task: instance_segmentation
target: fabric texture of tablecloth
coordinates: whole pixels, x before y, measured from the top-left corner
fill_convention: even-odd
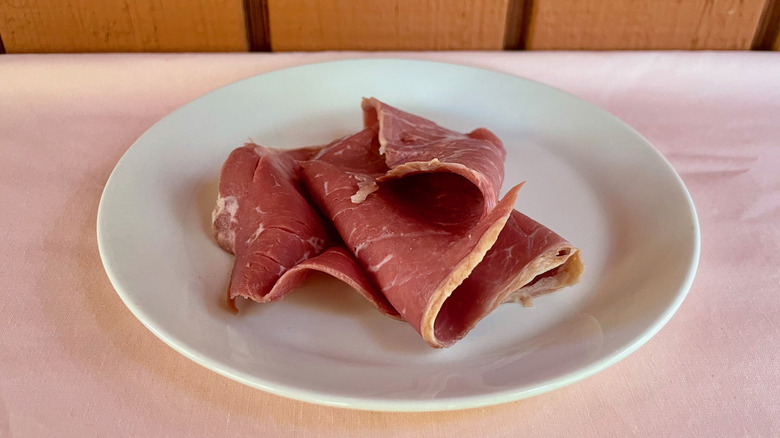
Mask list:
[[[0,55],[0,291],[0,437],[61,436],[257,436],[269,437],[462,436],[779,436],[780,432],[780,200],[780,55],[772,52],[573,53],[569,52],[331,53],[277,54]],[[188,360],[164,344],[134,318],[115,293],[102,268],[96,242],[96,212],[103,187],[116,162],[137,137],[169,111],[217,87],[258,73],[313,62],[368,56],[428,59],[482,67],[524,76],[562,89],[613,112],[644,135],[668,158],[687,184],[698,210],[702,236],[701,262],[694,285],[678,312],[659,334],[622,362],[579,383],[537,397],[487,408],[435,413],[397,413],[365,412],[319,406],[271,395],[231,381]]]

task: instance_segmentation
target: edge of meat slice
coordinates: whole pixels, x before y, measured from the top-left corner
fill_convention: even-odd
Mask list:
[[[246,145],[232,151],[221,167],[218,192],[218,196],[212,214],[212,231],[217,242],[220,247],[231,254],[235,254],[235,246],[236,234],[239,228],[238,218],[239,198],[243,198],[245,193],[251,185],[260,157],[254,149]]]
[[[443,127],[425,118],[405,112],[373,98],[363,98],[361,105],[363,112],[364,127],[378,126],[379,154],[385,157],[388,170],[378,181],[400,178],[409,174],[446,171],[460,175],[473,183],[482,192],[485,199],[484,210],[488,211],[496,206],[504,175],[504,161],[506,154],[501,141],[487,129],[479,128],[467,134],[460,133]]]
[[[579,280],[585,269],[580,250],[565,239],[543,225],[515,210],[505,229],[507,235],[506,244],[500,237],[496,248],[503,248],[511,238],[518,241],[524,241],[534,248],[534,252],[541,254],[534,259],[528,257],[520,247],[515,246],[508,248],[516,265],[524,265],[523,270],[519,272],[517,276],[506,288],[509,292],[503,302],[520,302],[525,306],[532,306],[533,298],[576,284]]]
[[[458,263],[453,271],[434,291],[427,307],[424,311],[420,329],[423,338],[431,345],[438,348],[450,346],[467,334],[482,319],[490,312],[483,312],[473,319],[464,324],[466,330],[458,336],[444,338],[441,334],[441,330],[437,331],[437,321],[445,303],[459,287],[481,263],[488,252],[493,247],[511,214],[521,184],[512,188],[492,211],[486,216],[485,220],[494,220],[479,240],[477,244],[467,256]]]
[[[308,277],[312,271],[318,271],[329,275],[347,284],[361,295],[382,313],[392,318],[400,320],[401,318],[398,312],[370,279],[366,275],[352,255],[343,246],[335,246],[327,249],[322,253],[299,264],[285,272],[279,279],[268,294],[272,296],[283,296],[302,284]]]
[[[547,293],[575,284],[584,270],[578,249],[552,231],[517,211],[513,211],[506,223],[494,245],[470,274],[446,300],[436,316],[434,327],[436,337],[451,344],[465,336],[482,319],[502,303],[519,301],[528,306],[532,297]]]

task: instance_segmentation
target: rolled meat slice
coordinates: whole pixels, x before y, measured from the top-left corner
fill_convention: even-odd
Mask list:
[[[529,307],[534,297],[576,284],[584,269],[578,249],[557,234],[530,218],[514,210],[494,245],[462,284],[449,296],[436,316],[434,327],[438,339],[461,339],[482,319],[502,303],[518,301]]]
[[[503,147],[493,134],[483,128],[465,136],[372,99],[363,101],[364,122],[376,124],[355,135],[338,141],[322,149],[315,158],[303,165],[305,180],[313,200],[334,225],[359,262],[402,316],[434,347],[448,347],[463,337],[503,301],[521,301],[528,305],[532,297],[576,283],[583,269],[577,249],[552,231],[513,209],[518,187],[513,188],[493,206],[489,207],[491,196],[497,196],[503,173],[493,171],[503,167]],[[382,132],[390,126],[392,133]]]
[[[414,327],[431,346],[438,347],[449,346],[459,338],[437,336],[434,325],[437,315],[447,299],[480,262],[494,244],[512,211],[519,186],[515,187],[487,213],[483,215],[484,197],[479,188],[459,174],[440,172],[411,175],[385,183],[359,203],[354,203],[351,198],[363,181],[374,179],[386,172],[387,167],[380,154],[376,127],[370,127],[355,135],[336,142],[326,147],[313,159],[302,164],[304,179],[312,199],[333,224],[366,273],[372,277],[388,300],[406,321]]]
[[[578,283],[584,269],[580,251],[568,241],[543,225],[515,210],[512,214],[493,249],[494,253],[487,255],[493,258],[504,252],[508,261],[507,272],[516,272],[512,281],[506,288],[510,293],[503,302],[521,302],[526,306],[531,306],[534,298]],[[472,275],[476,278],[481,275],[489,276],[489,273],[476,272]],[[494,262],[486,260],[486,265],[493,265]]]
[[[440,126],[434,122],[398,109],[373,98],[364,98],[362,103],[364,127],[378,126],[379,155],[384,156],[388,169],[386,173],[379,177],[380,181],[404,176],[410,174],[428,172],[449,172],[460,175],[473,183],[483,193],[485,213],[496,206],[503,181],[505,152],[501,141],[487,129],[479,128],[467,134],[460,133]]]
[[[529,307],[533,298],[577,283],[584,269],[578,249],[548,228],[515,210],[497,240],[484,259],[447,301],[438,316],[437,329],[448,332],[450,337],[461,338],[485,315],[491,312],[499,303],[518,301]],[[388,168],[386,174],[377,178],[379,182],[425,172],[451,172],[462,176],[476,185],[485,197],[484,206],[489,210],[492,196],[498,196],[503,178],[503,164],[505,153],[501,141],[489,130],[480,128],[464,135],[438,125],[431,121],[395,108],[374,98],[362,100],[365,126],[378,125],[379,153],[383,155]]]

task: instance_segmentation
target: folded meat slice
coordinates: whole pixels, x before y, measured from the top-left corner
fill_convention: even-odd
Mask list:
[[[500,303],[518,301],[530,306],[533,298],[577,283],[584,269],[578,249],[546,227],[514,210],[495,244],[467,278],[446,300],[436,317],[434,324],[436,338],[454,341],[461,338]],[[362,105],[365,126],[378,125],[379,153],[383,155],[388,171],[382,176],[375,178],[380,182],[426,172],[452,172],[462,176],[476,185],[482,191],[484,208],[490,211],[492,195],[497,198],[503,177],[503,163],[505,152],[499,139],[487,129],[480,128],[468,134],[461,134],[439,126],[433,122],[393,107],[373,98],[363,99]]]
[[[493,258],[503,251],[511,262],[506,268],[508,272],[517,272],[512,277],[512,281],[506,288],[510,293],[503,302],[521,302],[527,306],[533,305],[531,299],[578,283],[584,269],[580,251],[568,241],[543,225],[515,210],[507,223],[494,248],[495,254],[487,254]],[[490,276],[490,274],[474,271],[475,280],[479,275]],[[493,265],[494,262],[486,260],[488,265]]]
[[[269,294],[282,274],[299,263],[322,252],[329,238],[326,228],[317,214],[297,187],[297,157],[302,156],[307,157],[316,151],[297,150],[288,152],[275,150],[253,144],[248,144],[233,151],[223,165],[219,187],[219,195],[213,215],[213,226],[218,243],[222,248],[236,255],[228,289],[228,299],[231,304],[236,297],[243,297],[262,302],[280,298],[279,294]]]
[[[218,197],[212,215],[212,224],[217,242],[222,248],[231,254],[235,254],[236,237],[239,230],[244,227],[239,226],[239,199],[244,206],[246,201],[251,202],[260,200],[260,196],[256,193],[264,178],[262,174],[264,169],[273,171],[274,186],[282,187],[281,182],[285,181],[292,184],[297,179],[298,161],[307,160],[320,151],[319,147],[302,148],[282,151],[276,150],[251,143],[247,143],[242,147],[234,149],[223,164],[220,174]],[[257,171],[261,167],[261,174],[255,179]],[[285,184],[284,189],[290,190],[289,185]],[[241,215],[245,217],[244,208]],[[300,204],[297,199],[293,203]],[[261,166],[261,159],[265,160]]]
[[[504,149],[499,140],[484,128],[463,135],[370,98],[363,101],[365,130],[322,147],[281,152],[251,144],[234,151],[224,165],[220,183],[220,194],[213,216],[215,235],[220,246],[236,255],[228,295],[230,302],[239,296],[259,301],[273,301],[292,291],[313,271],[325,272],[349,284],[385,314],[408,321],[432,347],[449,347],[468,333],[476,324],[502,302],[519,301],[528,306],[532,298],[576,283],[584,270],[578,249],[552,231],[513,209],[521,185],[511,188],[503,198],[498,197],[503,178]]]
[[[430,345],[437,347],[449,346],[460,338],[437,335],[434,327],[437,315],[447,299],[481,261],[494,244],[512,211],[519,186],[515,187],[487,213],[483,215],[484,197],[479,188],[461,175],[447,172],[424,173],[386,182],[359,204],[354,203],[351,198],[362,182],[379,177],[387,171],[387,165],[381,155],[376,127],[370,127],[355,135],[326,146],[313,160],[303,163],[303,175],[312,199],[334,225],[367,274],[373,278],[389,301],[406,321],[412,325]]]
[[[437,316],[434,328],[438,339],[459,339],[466,335],[482,318],[491,312],[501,303],[519,301],[528,306],[533,298],[577,283],[584,269],[578,249],[560,236],[539,223],[517,211],[513,211],[494,245],[487,253],[482,261],[444,303]]]
[[[375,123],[356,135],[338,141],[322,149],[313,160],[303,165],[305,180],[313,200],[333,223],[359,262],[402,316],[434,347],[450,346],[463,337],[502,302],[520,301],[527,305],[533,297],[576,283],[583,270],[578,249],[552,231],[513,209],[519,185],[499,201],[498,196],[502,172],[495,173],[495,161],[504,161],[502,144],[487,130],[478,130],[464,136],[370,98],[363,101],[365,124]],[[496,204],[490,207],[491,196],[495,196]]]
[[[287,271],[281,276],[269,293],[269,297],[281,297],[292,291],[299,286],[315,271],[322,272],[342,281],[351,287],[376,307],[381,313],[396,319],[400,319],[399,314],[377,287],[367,276],[349,251],[344,246],[333,246],[316,256],[300,263]]]
[[[234,149],[224,163],[220,172],[219,191],[215,207],[212,213],[212,226],[216,240],[220,247],[231,254],[235,254],[235,248],[236,236],[240,229],[238,217],[239,199],[243,200],[250,188],[260,157],[255,151],[253,147],[247,146]]]
[[[497,203],[504,176],[504,160],[506,154],[501,141],[487,129],[479,128],[467,134],[460,133],[440,126],[431,121],[395,108],[374,98],[364,98],[362,104],[364,123],[365,127],[379,126],[378,138],[380,146],[379,153],[384,156],[388,169],[386,173],[379,177],[380,181],[404,176],[409,174],[425,172],[450,172],[460,175],[473,183],[483,194],[485,211],[492,209]]]
[[[348,284],[386,315],[398,318],[398,313],[381,293],[378,288],[365,274],[335,234],[329,230],[307,200],[298,183],[299,163],[318,152],[320,148],[306,148],[291,150],[277,150],[253,144],[248,144],[233,151],[224,164],[221,173],[218,198],[212,217],[216,240],[223,249],[236,255],[228,289],[228,304],[235,309],[234,298],[241,297],[263,302],[278,300],[298,286],[314,271],[326,273]]]

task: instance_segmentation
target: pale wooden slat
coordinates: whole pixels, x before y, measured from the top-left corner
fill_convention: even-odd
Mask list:
[[[164,51],[247,51],[246,27],[242,0],[65,0],[61,1],[3,0],[0,4],[0,31],[7,53],[42,52]]]
[[[421,50],[502,49],[505,29],[508,0],[268,0],[268,6],[271,48],[275,51],[308,50]]]
[[[533,49],[714,49],[728,49],[743,50],[750,49],[767,0],[539,0],[533,0],[530,14],[530,22],[527,31],[526,48]]]

